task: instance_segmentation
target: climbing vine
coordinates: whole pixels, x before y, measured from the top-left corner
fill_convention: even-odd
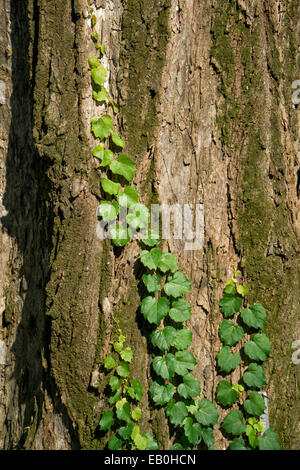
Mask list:
[[[201,390],[200,384],[193,374],[197,358],[188,350],[192,343],[192,333],[183,323],[191,318],[191,306],[184,297],[191,290],[191,283],[183,273],[179,271],[176,257],[170,253],[164,253],[156,246],[160,243],[159,234],[147,229],[150,219],[149,209],[139,202],[137,189],[127,184],[133,179],[136,167],[131,157],[122,152],[125,144],[114,125],[113,116],[120,111],[106,89],[107,71],[100,63],[106,47],[98,42],[98,35],[95,30],[96,18],[94,14],[91,19],[93,41],[99,54],[89,58],[91,73],[93,99],[98,103],[106,105],[104,115],[92,119],[91,128],[93,135],[100,141],[93,151],[93,156],[99,160],[99,169],[107,168],[107,175],[101,179],[101,187],[107,198],[99,205],[99,216],[103,228],[109,235],[114,245],[122,247],[132,239],[137,239],[142,245],[140,261],[145,270],[141,280],[148,294],[141,300],[140,314],[154,327],[149,339],[154,353],[151,366],[154,376],[149,393],[155,406],[164,408],[175,437],[172,450],[195,449],[215,449],[213,427],[218,423],[219,413],[215,404],[206,398],[200,398]],[[249,290],[247,285],[238,283],[238,271],[234,278],[227,281],[220,304],[224,319],[219,328],[219,336],[223,345],[216,358],[219,373],[227,376],[239,366],[247,367],[240,384],[231,383],[230,379],[219,381],[216,393],[216,402],[225,409],[233,407],[219,425],[232,439],[229,450],[263,449],[280,449],[276,435],[270,428],[263,432],[263,425],[259,420],[265,409],[264,398],[256,391],[267,383],[261,364],[270,354],[271,346],[266,334],[257,332],[265,327],[267,313],[261,304],[248,305],[245,300]],[[118,337],[113,345],[114,351],[105,358],[103,366],[110,375],[109,386],[109,404],[111,408],[102,414],[99,426],[101,432],[109,432],[108,448],[112,450],[125,449],[157,450],[158,446],[153,436],[147,432],[142,434],[138,423],[142,415],[142,410],[137,404],[143,397],[142,384],[137,380],[131,379],[130,366],[133,356],[132,348],[124,346],[126,338],[118,328]],[[232,348],[241,343],[246,332],[254,337],[243,345],[245,359],[237,352],[233,352]],[[118,181],[113,181],[113,175],[118,175]]]

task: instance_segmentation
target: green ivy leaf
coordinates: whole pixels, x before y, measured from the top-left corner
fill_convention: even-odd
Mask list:
[[[134,429],[131,437],[135,444],[137,449],[140,450],[146,450],[148,446],[148,440],[147,436],[143,434],[142,436],[140,433],[139,426],[134,426]]]
[[[176,335],[177,334],[176,329],[170,326],[168,326],[162,329],[157,329],[151,333],[151,340],[154,347],[157,347],[162,350],[169,350],[170,347],[173,346]]]
[[[211,447],[214,443],[215,438],[214,437],[214,433],[212,428],[208,427],[201,427],[201,436],[205,444],[209,447]],[[207,449],[210,450],[219,450],[216,448],[210,448],[212,449]]]
[[[142,277],[143,282],[147,289],[149,293],[155,293],[159,291],[161,287],[160,283],[162,279],[161,276],[159,276],[155,274],[144,274]]]
[[[243,309],[241,313],[241,316],[245,324],[249,326],[250,327],[257,329],[261,329],[264,327],[266,320],[266,313],[264,308],[261,304],[257,303],[258,304],[252,305],[248,308]]]
[[[109,440],[108,443],[108,449],[111,450],[117,450],[121,449],[121,448],[123,444],[123,440],[118,438],[117,436],[113,435],[112,435]]]
[[[162,255],[161,249],[157,248],[152,248],[150,251],[146,250],[142,250],[140,257],[142,264],[146,267],[151,270],[156,270],[158,266],[159,261]]]
[[[166,316],[169,311],[169,302],[167,298],[162,297],[157,300],[153,296],[149,296],[144,298],[141,304],[141,312],[146,319],[151,323],[158,325],[162,319]]]
[[[112,376],[109,382],[110,388],[111,386],[112,391],[116,391],[117,390],[121,387],[122,383],[121,379],[115,376]]]
[[[219,352],[217,355],[217,361],[220,371],[224,371],[224,372],[228,373],[235,369],[240,363],[241,361],[241,357],[239,353],[233,353],[230,348],[229,346],[224,346]]]
[[[256,448],[258,445],[258,440],[257,436],[256,431],[252,426],[248,425],[246,427],[246,434],[248,438],[249,443],[252,448]]]
[[[130,422],[131,420],[131,413],[130,404],[127,402],[125,402],[123,406],[117,409],[116,413],[119,420],[121,421]]]
[[[137,407],[133,409],[131,413],[131,416],[134,421],[138,421],[140,420],[142,415],[142,411],[141,408]]]
[[[189,370],[193,370],[196,364],[196,360],[192,353],[187,350],[182,350],[184,351],[179,351],[175,353],[175,371],[178,375],[182,375],[183,376],[187,374]]]
[[[182,350],[188,348],[192,343],[192,333],[188,328],[184,327],[183,328],[175,330],[176,331],[176,335],[173,341],[173,346],[178,350]]]
[[[91,56],[90,58],[89,56],[88,62],[91,68],[96,68],[100,67],[100,63],[98,58],[95,56]]]
[[[228,414],[223,421],[221,425],[221,426],[224,430],[230,434],[237,436],[238,436],[244,433],[246,429],[246,426],[243,421],[243,415],[241,411],[239,410],[233,410],[228,413]]]
[[[163,253],[160,259],[158,266],[161,271],[165,273],[169,270],[173,273],[178,270],[178,265],[177,258],[173,255],[170,253]]]
[[[225,317],[229,317],[233,315],[239,311],[242,305],[243,301],[241,297],[237,297],[234,295],[225,293],[220,301],[219,305],[221,308],[221,310]]]
[[[185,275],[181,272],[177,271],[175,274],[168,277],[168,281],[164,286],[164,290],[167,295],[170,296],[177,298],[178,297],[189,292],[191,287],[191,283],[190,282]]]
[[[104,86],[99,86],[95,85],[93,90],[92,92],[92,96],[95,101],[100,102],[108,102],[106,101],[110,98],[109,97],[108,93]]]
[[[131,234],[130,229],[125,228],[123,225],[119,224],[115,224],[111,229],[109,233],[114,244],[114,245],[119,246],[123,246],[129,242]]]
[[[267,429],[264,433],[263,435],[259,436],[258,440],[259,446],[259,450],[281,450],[276,433],[271,429]]]
[[[127,223],[132,227],[135,229],[145,228],[147,226],[149,219],[149,211],[147,207],[145,205],[141,204],[137,204],[133,206],[132,206],[129,213],[127,214],[126,219]]]
[[[266,384],[266,379],[265,375],[261,366],[255,363],[250,363],[247,370],[243,376],[243,380],[246,385],[251,388],[260,388],[264,385]]]
[[[249,450],[247,447],[245,442],[243,438],[234,438],[231,443],[229,447],[230,450]]]
[[[128,389],[128,393],[131,398],[136,400],[139,401],[141,400],[143,396],[142,385],[139,381],[134,379],[134,380],[131,381],[131,384],[129,388]]]
[[[109,370],[115,367],[117,363],[116,363],[115,359],[111,356],[107,356],[104,361],[104,367],[108,370]]]
[[[241,285],[237,285],[236,289],[238,293],[239,294],[243,297],[244,297],[248,294],[249,290],[248,286],[245,284]]]
[[[263,333],[259,333],[254,336],[253,341],[249,341],[245,343],[244,348],[245,354],[253,360],[258,361],[265,361],[268,357],[270,353],[271,349],[271,345],[269,340],[267,336]]]
[[[166,414],[169,418],[170,422],[176,426],[181,425],[184,419],[188,414],[188,411],[186,406],[183,402],[179,401],[177,401],[177,402],[173,399],[169,401],[169,402],[166,409]]]
[[[185,448],[179,443],[174,443],[171,449],[172,450],[185,450]]]
[[[174,355],[170,354],[168,354],[164,356],[156,356],[152,362],[152,366],[157,375],[163,378],[164,379],[166,379],[170,380],[174,375],[175,369],[175,360]]]
[[[218,384],[217,391],[217,401],[220,405],[225,406],[231,406],[238,400],[239,396],[238,392],[234,390],[233,390],[231,385],[228,381],[224,380],[223,380]]]
[[[164,385],[160,385],[158,382],[154,381],[151,385],[150,390],[150,394],[155,404],[158,405],[162,406],[169,402],[172,398],[174,394],[175,390],[174,386],[171,384]]]
[[[101,183],[103,190],[111,195],[115,195],[119,192],[121,185],[110,180],[105,178],[103,178],[102,180],[101,178]]]
[[[119,210],[118,204],[115,200],[113,203],[107,202],[109,201],[105,201],[100,204],[98,211],[103,220],[108,222],[114,220],[118,214]]]
[[[258,392],[254,391],[251,391],[248,398],[247,401],[246,399],[243,405],[245,410],[249,415],[254,416],[261,416],[263,413],[265,409],[265,404],[264,399]]]
[[[121,389],[118,389],[115,393],[111,395],[109,399],[109,403],[110,405],[114,405],[119,399],[121,396]]]
[[[114,413],[110,410],[107,411],[103,413],[105,414],[103,414],[99,424],[100,428],[101,431],[105,431],[111,428],[111,427],[114,423],[115,419],[114,418]]]
[[[132,360],[133,356],[133,352],[131,348],[129,347],[128,347],[121,351],[120,350],[120,355],[122,359],[126,362],[130,363]]]
[[[101,65],[97,67],[93,67],[91,71],[91,76],[95,84],[100,86],[104,84],[107,79],[108,74],[106,69],[102,66]]]
[[[124,377],[129,377],[130,375],[130,371],[129,364],[125,362],[121,362],[119,366],[117,367],[116,371],[119,376]]]
[[[103,140],[109,136],[112,129],[112,120],[111,116],[107,115],[103,115],[100,119],[96,117],[92,119],[92,131],[94,134],[95,138],[100,138],[100,140]]]
[[[237,325],[236,327],[232,321],[228,320],[224,320],[220,325],[219,330],[219,335],[222,342],[226,345],[233,346],[237,343],[242,339],[244,335],[244,331],[242,327]]]
[[[158,445],[156,441],[152,435],[147,432],[143,434],[148,438],[148,445],[146,450],[158,450]]]
[[[148,230],[146,233],[146,235],[142,238],[142,242],[146,245],[152,247],[153,247],[159,243],[159,236],[156,232],[152,230]]]
[[[131,437],[131,436],[133,429],[134,425],[132,421],[131,421],[125,426],[123,426],[119,428],[118,433],[121,437],[121,438],[125,440],[129,440]]]
[[[113,160],[110,165],[110,170],[111,168],[112,173],[120,175],[125,177],[126,180],[129,181],[133,178],[135,171],[136,167],[133,161],[128,155],[124,154],[120,154],[118,158],[118,160]]]
[[[172,304],[172,308],[170,309],[169,316],[176,322],[182,322],[190,319],[191,315],[191,307],[189,303],[183,299],[179,299],[179,300],[173,302]]]
[[[94,148],[92,153],[93,155],[94,156],[99,159],[102,160],[104,155],[104,145],[105,144],[101,143],[99,145]]]
[[[104,167],[109,165],[113,159],[113,152],[107,149],[105,149],[103,153],[103,157],[101,163],[99,165],[100,167]]]
[[[138,194],[135,188],[131,187],[132,186],[127,186],[124,190],[123,192],[119,192],[118,195],[118,201],[120,206],[130,208],[137,204],[138,202]]]
[[[194,375],[190,373],[187,373],[183,378],[183,383],[180,384],[177,389],[178,394],[183,397],[186,398],[196,397],[196,396],[200,395],[201,389],[199,381],[195,379]]]
[[[201,441],[201,431],[202,429],[199,423],[195,423],[191,417],[187,417],[184,422],[184,429],[185,435],[191,444],[196,445]]]
[[[125,140],[121,139],[116,131],[113,131],[111,135],[111,138],[114,144],[119,147],[123,148],[125,145]]]
[[[224,289],[224,293],[231,294],[236,294],[236,286],[234,282],[232,281],[234,280],[228,280],[226,283],[226,285]]]
[[[210,401],[204,398],[198,402],[198,410],[195,414],[195,417],[197,421],[201,424],[205,426],[212,426],[216,424],[218,420],[219,416],[219,414],[215,405]]]

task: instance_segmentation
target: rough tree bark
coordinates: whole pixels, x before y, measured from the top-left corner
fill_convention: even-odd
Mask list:
[[[147,330],[139,320],[138,309],[140,298],[138,286],[141,268],[137,262],[139,247],[133,243],[120,250],[98,239],[96,210],[101,199],[100,174],[90,153],[94,144],[90,130],[90,120],[98,111],[91,97],[88,57],[94,53],[88,11],[93,5],[98,20],[96,28],[107,47],[110,92],[120,106],[119,129],[126,142],[126,151],[134,157],[138,169],[134,181],[144,203],[156,202],[173,204],[202,203],[205,215],[205,242],[202,250],[184,252],[182,240],[169,240],[164,246],[179,257],[180,268],[192,281],[191,303],[193,314],[189,325],[193,332],[193,351],[198,361],[196,370],[205,398],[214,399],[217,380],[215,357],[219,349],[218,326],[221,320],[218,304],[225,282],[238,267],[251,288],[251,300],[261,301],[268,313],[267,331],[272,343],[272,356],[266,363],[271,427],[278,432],[283,449],[300,449],[300,406],[299,395],[300,367],[291,362],[291,343],[300,338],[299,270],[300,190],[299,110],[291,105],[292,81],[300,78],[300,4],[299,0],[108,0],[85,1],[81,0],[0,0],[0,43],[1,252],[0,289],[0,449],[102,449],[106,442],[97,431],[100,414],[108,406],[104,392],[105,376],[101,364],[110,347],[115,325],[112,315],[117,319],[135,353],[133,374],[142,381],[146,393],[150,381]],[[162,411],[155,411],[144,392],[144,428],[153,431],[161,446],[169,446],[167,422]],[[223,445],[220,433],[216,444]]]

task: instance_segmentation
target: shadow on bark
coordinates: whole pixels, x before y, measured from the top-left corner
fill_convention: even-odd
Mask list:
[[[47,163],[39,154],[34,144],[32,133],[33,111],[34,102],[33,97],[35,70],[37,59],[38,22],[39,11],[35,1],[34,19],[35,29],[31,58],[29,53],[31,42],[27,1],[11,0],[12,80],[13,86],[10,105],[12,114],[6,170],[6,188],[3,202],[8,214],[2,218],[3,227],[16,242],[19,252],[13,259],[11,269],[11,284],[16,283],[21,279],[20,289],[17,293],[23,300],[21,314],[13,320],[19,322],[11,351],[14,357],[14,370],[10,378],[15,384],[15,392],[18,397],[18,410],[10,410],[9,414],[14,416],[14,420],[18,425],[19,432],[17,437],[16,424],[12,422],[7,423],[9,431],[9,448],[21,449],[30,447],[36,430],[41,420],[45,389],[51,397],[54,405],[54,412],[61,414],[64,423],[68,430],[72,429],[65,409],[56,393],[54,386],[42,365],[42,355],[49,362],[50,319],[45,315],[45,288],[48,278],[48,255],[51,249],[51,238],[53,217],[51,207],[47,207],[47,197],[51,189],[50,182],[46,175]],[[34,424],[33,435],[29,444],[25,428]],[[78,448],[75,437],[73,447]],[[14,402],[9,407],[14,408]]]

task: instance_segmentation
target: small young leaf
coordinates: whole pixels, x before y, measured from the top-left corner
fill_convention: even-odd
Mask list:
[[[151,385],[150,390],[150,394],[155,404],[158,405],[162,406],[169,402],[172,398],[174,394],[175,390],[174,386],[171,384],[164,385],[160,385],[158,382],[154,381]]]
[[[107,411],[103,413],[105,414],[103,414],[99,424],[101,432],[102,431],[104,431],[110,429],[112,425],[113,425],[115,420],[114,417],[114,413],[110,410]]]
[[[95,101],[100,102],[108,102],[106,101],[110,98],[109,97],[108,93],[104,86],[102,86],[94,85],[94,88],[92,92],[92,96]]]
[[[236,289],[239,294],[243,297],[244,297],[248,294],[249,290],[248,286],[245,284],[241,285],[237,285]]]
[[[189,292],[191,287],[191,283],[190,282],[185,275],[181,272],[177,271],[174,275],[168,277],[168,281],[164,286],[164,290],[165,292],[168,296],[172,296],[176,298],[180,296]]]
[[[119,366],[117,367],[116,371],[119,376],[124,377],[129,377],[130,375],[130,371],[129,364],[125,362],[121,362]]]
[[[110,170],[111,168],[112,173],[120,175],[125,177],[126,180],[129,181],[133,178],[135,171],[136,167],[133,161],[132,160],[129,156],[124,154],[120,154],[118,158],[118,160],[113,160],[110,165]]]
[[[91,76],[95,84],[100,86],[104,84],[107,79],[107,71],[103,66],[99,66],[96,68],[92,68],[91,72]]]
[[[120,224],[115,224],[117,225],[113,226],[109,233],[114,245],[119,246],[123,246],[129,242],[131,234],[130,229],[128,229],[124,227]]]
[[[190,351],[186,350],[182,350],[184,351],[179,351],[175,353],[175,372],[179,375],[184,376],[189,372],[187,371],[192,370],[194,369],[196,364],[196,360],[195,358]]]
[[[261,366],[255,363],[250,363],[247,370],[243,376],[243,380],[246,385],[251,388],[260,388],[264,385],[266,384],[266,379],[265,375]]]
[[[131,416],[134,421],[138,421],[140,420],[142,415],[142,411],[141,408],[137,407],[133,409],[131,413]]]
[[[109,136],[112,128],[112,120],[111,116],[107,115],[103,115],[100,119],[96,117],[92,119],[92,130],[96,138],[101,138],[99,139],[103,140]]]
[[[115,359],[111,356],[107,356],[104,361],[104,367],[108,370],[109,370],[115,367],[117,363],[116,363]]]
[[[122,359],[126,362],[130,363],[132,360],[133,356],[133,352],[131,348],[129,347],[126,348],[120,352],[120,355]]]
[[[127,186],[124,190],[124,192],[119,192],[118,195],[118,201],[120,206],[130,208],[137,204],[138,202],[138,194],[135,188],[131,187],[132,186]]]
[[[191,315],[191,307],[189,303],[183,299],[179,299],[179,300],[173,302],[172,304],[172,308],[170,309],[169,316],[176,322],[182,322],[190,319]]]
[[[146,319],[151,323],[158,325],[163,318],[168,314],[169,310],[169,303],[168,298],[162,297],[157,300],[153,296],[149,296],[144,298],[141,304],[141,312]]]
[[[217,401],[220,405],[225,406],[231,406],[237,401],[239,396],[237,391],[233,390],[231,385],[228,381],[222,380],[218,385],[216,395],[217,393]]]
[[[101,179],[101,184],[104,191],[111,195],[115,195],[119,192],[121,185],[110,180],[105,178]]]
[[[121,139],[116,131],[113,131],[111,135],[111,138],[115,145],[117,145],[119,147],[123,148],[125,145],[125,141]]]
[[[152,362],[152,366],[157,375],[163,378],[163,379],[167,379],[169,380],[174,376],[175,368],[175,360],[174,355],[170,354],[165,355],[167,356],[156,356]]]
[[[96,25],[97,21],[97,19],[96,15],[93,14],[91,18],[91,24],[92,28]]]
[[[241,316],[245,324],[249,326],[250,327],[257,329],[261,329],[264,327],[266,320],[266,314],[265,310],[261,304],[257,303],[258,304],[252,305],[248,308],[243,309],[241,313]]]
[[[249,415],[256,416],[261,416],[263,413],[265,409],[265,405],[264,398],[257,392],[255,391],[251,391],[248,398],[243,405],[245,410]]]
[[[186,406],[183,402],[179,401],[177,401],[177,402],[173,399],[169,401],[169,402],[166,409],[166,414],[169,418],[170,422],[176,426],[181,425],[184,419],[188,414],[188,411]]]
[[[92,153],[93,155],[94,156],[99,159],[102,160],[104,155],[104,145],[105,144],[101,143],[99,145],[94,148]]]
[[[109,440],[108,443],[108,449],[111,450],[117,450],[121,449],[121,448],[123,444],[123,440],[118,438],[117,436],[113,435],[112,435]]]
[[[105,201],[100,204],[100,205],[98,210],[100,215],[104,221],[111,221],[115,219],[119,212],[119,207],[115,200],[113,203],[107,202],[109,201]]]
[[[91,35],[91,39],[95,42],[97,42],[99,38],[99,36],[97,32],[95,30]]]
[[[221,308],[221,310],[225,317],[229,317],[232,316],[239,311],[241,307],[243,302],[241,297],[237,297],[234,295],[225,293],[220,301],[219,305]]]
[[[100,63],[98,58],[96,56],[92,56],[90,57],[89,57],[88,61],[91,68],[96,68],[100,67]]]
[[[264,433],[264,434],[258,437],[259,449],[260,450],[281,450],[276,433],[271,429],[269,427]]]
[[[212,426],[216,424],[218,420],[219,416],[219,414],[215,405],[210,401],[204,398],[198,402],[198,410],[195,414],[195,417],[197,421],[201,424],[205,426]]]
[[[200,395],[201,389],[199,381],[195,379],[194,374],[193,376],[190,372],[183,377],[183,383],[178,386],[177,391],[179,395],[185,398],[189,398],[194,397]]]
[[[224,289],[224,293],[231,294],[233,294],[233,296],[236,292],[236,287],[234,282],[232,281],[234,280],[228,280],[226,283],[226,285]]]
[[[217,361],[220,371],[224,371],[224,372],[228,373],[235,369],[240,363],[241,361],[241,357],[239,353],[233,353],[230,348],[229,346],[224,346],[219,352],[217,355]]]
[[[258,440],[257,436],[256,431],[252,426],[248,425],[246,427],[246,432],[245,432],[248,438],[249,443],[252,448],[256,448],[258,445]]]
[[[145,228],[147,226],[149,219],[149,211],[148,209],[145,205],[141,204],[136,204],[130,208],[130,211],[126,217],[126,220],[129,225],[135,229]]]
[[[232,321],[228,320],[224,320],[220,325],[219,330],[219,334],[220,338],[225,345],[233,346],[242,339],[244,335],[244,331],[242,327],[237,325],[236,327]]]
[[[243,421],[243,415],[241,411],[239,410],[233,410],[228,413],[228,414],[223,421],[221,425],[222,428],[227,432],[233,435],[238,436],[244,433],[246,429],[246,426]]]
[[[269,340],[267,336],[263,333],[259,333],[254,336],[253,341],[247,341],[244,346],[244,348],[245,354],[253,360],[258,361],[265,361],[268,357],[270,353],[271,349],[271,345]]]

